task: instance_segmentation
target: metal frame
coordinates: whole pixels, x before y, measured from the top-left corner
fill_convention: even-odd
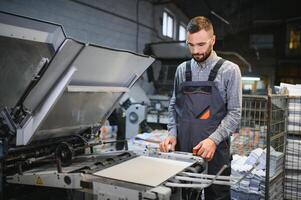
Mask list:
[[[282,190],[276,198],[280,198],[283,193],[283,183],[279,183],[283,180],[284,172],[284,164],[280,171],[278,170],[270,178],[271,170],[271,146],[277,151],[285,153],[286,126],[287,112],[287,96],[283,95],[274,95],[271,94],[267,95],[243,95],[242,111],[241,126],[241,131],[246,131],[242,129],[250,128],[249,135],[238,135],[238,137],[247,137],[249,144],[242,145],[245,151],[239,152],[247,156],[250,152],[252,150],[259,147],[266,148],[266,156],[265,193],[265,199],[276,199],[270,193],[275,185],[282,184]],[[232,144],[233,153],[239,149],[235,148],[235,144]]]

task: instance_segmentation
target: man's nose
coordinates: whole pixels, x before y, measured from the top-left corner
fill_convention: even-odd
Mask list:
[[[191,50],[191,54],[202,54],[205,52],[203,50],[196,48],[192,49]]]
[[[194,47],[190,49],[190,50],[192,54],[196,54],[200,52],[199,51],[198,48]]]

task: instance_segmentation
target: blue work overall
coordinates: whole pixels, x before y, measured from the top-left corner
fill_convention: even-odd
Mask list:
[[[192,152],[192,149],[201,141],[209,137],[218,127],[225,116],[226,116],[227,110],[225,103],[220,94],[217,86],[214,81],[218,71],[225,59],[220,59],[212,69],[209,75],[208,81],[192,81],[191,66],[191,62],[186,62],[185,81],[179,85],[179,90],[177,94],[175,108],[177,115],[177,140],[176,151]],[[217,174],[224,164],[229,165],[230,161],[229,143],[227,139],[219,144],[212,160],[208,164],[208,174]],[[213,185],[205,189],[205,200],[230,199],[230,190],[229,186]],[[230,168],[227,168],[222,175],[230,176]]]

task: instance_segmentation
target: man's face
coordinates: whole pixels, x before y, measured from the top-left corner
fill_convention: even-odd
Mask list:
[[[213,50],[213,46],[215,42],[215,37],[212,32],[208,32],[204,30],[200,30],[199,32],[193,33],[188,32],[187,35],[187,44],[192,55],[196,62],[202,62],[206,60],[210,55],[212,50]]]

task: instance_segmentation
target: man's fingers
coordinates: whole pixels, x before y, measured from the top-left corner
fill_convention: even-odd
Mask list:
[[[201,157],[206,158],[204,159],[208,159],[212,154],[212,152],[211,151],[204,148],[203,153],[202,152]]]
[[[207,160],[210,161],[211,161],[213,157],[213,153],[209,153],[211,154],[207,155]]]
[[[162,141],[159,145],[160,151],[164,151],[163,145]]]
[[[168,152],[171,145],[170,143],[170,139],[166,138],[168,139],[166,139],[162,142],[160,144],[160,151],[164,152]]]
[[[176,142],[176,138],[174,137],[169,137],[167,138],[159,144],[160,151],[165,152],[173,151],[175,150]]]
[[[177,143],[173,142],[171,144],[171,151],[175,151],[175,148],[176,144]]]
[[[160,149],[162,152],[166,152],[166,146],[164,142],[163,142],[161,143],[160,144]]]
[[[160,151],[163,151],[162,143],[160,143],[159,146]]]
[[[165,140],[164,143],[164,152],[168,152],[170,147],[170,139],[169,138]]]
[[[212,157],[212,153],[210,152],[208,152],[205,158],[209,161],[209,159],[210,161]]]
[[[201,156],[204,157],[202,156],[205,150],[204,148],[200,148],[197,153],[198,156]]]
[[[208,161],[211,161],[213,159],[214,153],[215,152],[209,151],[208,152],[203,158],[204,158]]]
[[[196,145],[193,149],[200,149],[202,145],[202,143],[200,143]]]
[[[168,138],[164,140],[164,145],[167,146],[168,146],[168,145],[170,141],[170,139]]]
[[[208,160],[208,161],[212,159],[214,154],[215,153],[210,150],[203,148],[202,148],[198,151],[197,155],[201,156],[203,158]]]
[[[201,142],[195,146],[192,150],[193,154],[198,155],[200,155],[200,151],[202,146],[202,142]]]

